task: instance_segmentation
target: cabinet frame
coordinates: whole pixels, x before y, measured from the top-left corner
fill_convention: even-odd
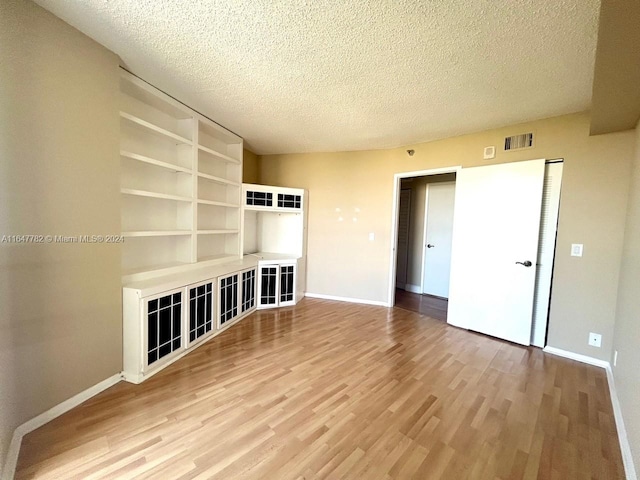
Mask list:
[[[279,288],[278,297],[278,306],[282,307],[295,305],[297,301],[296,299],[297,281],[297,262],[284,262],[279,265],[279,280],[278,284]],[[292,267],[293,271],[292,272],[293,275],[291,289],[292,287],[291,295],[293,299],[282,301],[282,271],[283,267]]]
[[[239,315],[243,316],[247,315],[256,310],[258,301],[257,292],[257,285],[259,276],[258,271],[258,266],[242,270],[239,278],[240,286],[239,303],[240,301]],[[254,272],[253,291],[253,305],[243,311],[244,303],[245,284],[243,278],[244,274],[252,271]]]
[[[184,334],[185,326],[185,309],[184,307],[187,287],[181,287],[145,297],[140,299],[142,316],[141,329],[142,346],[140,362],[140,371],[143,375],[147,375],[151,372],[153,372],[166,366],[181,355],[185,348],[185,338]],[[180,346],[161,358],[150,364],[148,362],[149,345],[148,340],[148,327],[149,303],[164,297],[181,293],[181,304],[179,325],[181,330],[180,337]],[[156,346],[159,350],[160,345]]]
[[[257,289],[257,308],[259,309],[274,308],[278,306],[279,296],[280,270],[278,265],[273,263],[267,264],[259,264],[258,268]],[[263,303],[263,278],[264,274],[263,271],[267,269],[275,269],[275,284],[274,303]]]
[[[215,278],[205,280],[185,286],[187,304],[185,309],[184,318],[185,348],[188,349],[196,345],[205,341],[215,333],[217,328],[216,317],[217,282]],[[200,287],[208,284],[212,284],[211,297],[212,297],[211,314],[211,330],[196,338],[192,342],[190,339],[191,307],[191,302],[190,293],[191,289]],[[198,298],[196,292],[196,299]]]
[[[237,321],[241,317],[240,312],[241,307],[240,303],[241,295],[241,274],[239,270],[225,275],[219,276],[217,280],[218,287],[217,291],[218,295],[217,307],[216,312],[217,312],[216,319],[217,330],[221,330],[225,329]],[[236,292],[236,299],[235,304],[236,314],[222,323],[222,304],[223,294],[222,290],[223,286],[223,281],[233,276],[237,276],[237,280],[235,284]]]

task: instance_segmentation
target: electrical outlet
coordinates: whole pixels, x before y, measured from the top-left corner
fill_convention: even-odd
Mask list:
[[[613,365],[614,367],[617,366],[618,351],[616,350],[615,349],[614,354]]]
[[[371,242],[375,240],[375,234],[374,232],[370,232],[368,238],[370,242]]]
[[[590,332],[589,336],[589,340],[588,342],[590,346],[592,346],[600,348],[601,346],[602,335],[596,333]]]

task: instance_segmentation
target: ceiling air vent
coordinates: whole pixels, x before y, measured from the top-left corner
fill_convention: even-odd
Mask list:
[[[504,151],[510,151],[522,149],[529,148],[533,147],[533,133],[526,133],[524,134],[516,135],[505,138],[504,147]]]

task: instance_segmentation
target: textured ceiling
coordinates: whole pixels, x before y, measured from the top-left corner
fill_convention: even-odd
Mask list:
[[[39,4],[118,54],[128,69],[245,138],[247,146],[258,154],[373,149],[399,146],[588,109],[591,99],[599,4],[599,0],[339,0],[325,1],[303,0],[35,0]]]

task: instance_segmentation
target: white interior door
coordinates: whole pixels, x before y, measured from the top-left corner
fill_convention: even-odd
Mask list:
[[[409,233],[411,202],[411,189],[402,189],[400,193],[400,197],[398,215],[398,233],[397,256],[396,279],[396,288],[405,288],[407,282],[409,243]]]
[[[450,287],[447,323],[526,345],[530,342],[538,241],[545,163],[544,159],[463,169],[457,174]]]
[[[425,231],[424,240],[423,293],[445,298],[449,296],[450,269],[455,196],[455,182],[428,184],[426,185]]]

